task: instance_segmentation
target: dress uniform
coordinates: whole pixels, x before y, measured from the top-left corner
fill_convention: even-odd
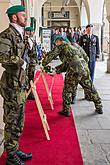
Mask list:
[[[11,17],[15,14],[19,13],[19,22],[21,17],[19,12],[21,12],[25,15],[22,15],[22,22],[24,18],[23,26],[21,26],[11,20],[10,22],[11,22],[8,28],[2,32],[0,34],[0,62],[5,70],[2,75],[0,82],[0,93],[2,96],[4,100],[3,105],[4,111],[4,115],[3,119],[5,124],[4,133],[5,144],[4,145],[5,151],[6,149],[7,157],[6,164],[9,165],[23,165],[25,164],[21,161],[32,158],[32,154],[30,153],[27,154],[19,150],[19,139],[23,129],[24,123],[24,116],[25,96],[25,89],[26,85],[25,80],[25,71],[26,63],[23,59],[24,48],[25,46],[23,42],[23,31],[25,24],[26,20],[25,11],[24,7],[20,5],[16,5],[9,8],[6,13],[7,13],[9,18]]]
[[[45,56],[42,62],[43,66],[45,66],[58,56],[62,62],[63,63],[56,67],[56,73],[58,74],[64,72],[66,72],[63,91],[62,97],[63,95],[63,106],[61,111],[58,112],[62,115],[69,116],[70,116],[70,107],[72,95],[72,93],[74,97],[76,94],[76,90],[79,83],[87,93],[91,96],[92,100],[94,103],[96,108],[96,112],[100,114],[102,114],[103,113],[102,108],[101,98],[99,97],[98,93],[95,88],[91,80],[88,68],[87,62],[81,56],[79,49],[78,49],[75,47],[63,42],[63,38],[61,36],[57,36],[55,42],[56,43],[58,44],[54,49]]]
[[[87,54],[89,58],[88,67],[89,65],[90,75],[93,82],[94,79],[94,75],[95,67],[96,59],[99,58],[99,52],[100,54],[99,45],[99,41],[98,36],[97,36],[93,34],[86,34],[82,36],[81,37],[79,43],[80,46],[84,49]],[[94,26],[90,24],[86,26],[86,29],[93,27]]]

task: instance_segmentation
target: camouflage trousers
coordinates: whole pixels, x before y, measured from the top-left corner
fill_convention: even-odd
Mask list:
[[[29,63],[28,71],[28,75],[29,87],[30,85],[30,81],[33,80],[34,82],[34,75],[35,71],[36,67],[35,69],[36,65],[32,64],[34,65],[30,64]]]
[[[63,110],[68,111],[70,110],[70,107],[72,96],[74,97],[76,96],[77,88],[78,84],[80,84],[84,90],[84,92],[88,94],[90,96],[91,100],[92,102],[93,100],[96,109],[98,109],[102,108],[101,98],[100,98],[98,93],[93,84],[91,80],[89,70],[87,69],[81,73],[79,72],[74,72],[74,68],[72,66],[67,72],[65,76],[64,86],[63,91],[62,98],[63,96]]]
[[[11,84],[15,84],[15,82],[9,79],[8,79],[7,83],[5,80],[5,76],[2,76],[0,84],[0,93],[2,96],[4,100],[3,105],[4,113],[3,120],[5,124],[4,133],[5,144],[4,147],[7,153],[11,153],[16,151],[19,147],[19,138],[21,135],[24,125],[24,113],[25,97],[25,93],[24,89],[19,88],[21,87],[16,87]],[[12,89],[10,85],[14,86],[13,87]],[[17,85],[17,82],[16,83]]]
[[[32,87],[30,85],[30,84],[31,79],[34,83],[34,75],[35,71],[36,67],[35,69],[36,65],[32,64],[29,64],[28,71],[28,88]],[[32,91],[29,96],[32,97],[33,97]]]

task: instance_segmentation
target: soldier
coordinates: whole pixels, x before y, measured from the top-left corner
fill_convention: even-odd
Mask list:
[[[90,24],[86,26],[86,34],[81,36],[79,43],[80,46],[84,49],[87,54],[89,58],[88,67],[89,65],[90,75],[93,82],[94,79],[95,63],[99,58],[99,52],[100,54],[99,45],[99,41],[98,36],[97,36],[93,34],[92,33],[92,29],[93,25],[91,24]]]
[[[33,154],[29,153],[25,153],[19,150],[19,139],[21,135],[23,129],[24,123],[24,116],[25,94],[25,73],[26,63],[23,59],[24,46],[23,39],[24,28],[26,24],[27,20],[24,7],[20,5],[16,5],[11,7],[7,9],[7,14],[9,18],[10,22],[9,27],[1,33],[0,34],[0,62],[5,70],[2,75],[0,82],[0,93],[2,96],[4,100],[3,104],[4,112],[4,117],[3,117],[5,125],[4,132],[4,136],[5,142],[4,147],[6,151],[7,155],[6,165],[24,165],[23,160],[31,159]]]
[[[89,60],[89,59],[86,53],[83,48],[76,43],[74,43],[71,45],[73,48],[73,50],[75,46],[79,51],[80,51],[79,56],[80,57],[84,59],[87,64],[88,64]],[[73,93],[72,98],[71,104],[75,104],[76,98],[76,97]],[[88,101],[90,101],[90,97],[88,95]],[[77,89],[76,88],[76,90],[77,90]]]
[[[30,89],[30,81],[33,80],[34,82],[34,74],[36,69],[36,65],[38,64],[37,54],[36,47],[36,42],[33,37],[34,37],[34,31],[32,27],[26,27],[25,30],[26,43],[27,47],[26,45],[28,52],[29,61],[28,72],[27,70],[28,74],[27,72],[28,78],[28,85]],[[33,100],[34,98],[33,94],[31,92],[30,95],[29,94],[28,99]]]
[[[66,72],[63,91],[62,97],[63,95],[63,108],[60,112],[59,110],[59,114],[66,116],[70,116],[70,106],[72,94],[73,94],[74,97],[76,94],[76,90],[79,83],[87,93],[91,96],[92,100],[94,103],[96,108],[96,112],[100,114],[102,114],[103,113],[102,108],[101,98],[99,97],[98,93],[95,88],[91,80],[88,68],[87,62],[81,57],[80,52],[77,48],[72,46],[72,48],[69,44],[65,43],[64,44],[64,40],[61,36],[57,36],[55,40],[56,46],[47,56],[45,56],[42,62],[42,65],[45,66],[58,56],[62,62],[63,63],[56,67],[56,73],[58,74],[62,72]]]
[[[71,46],[71,44],[67,38],[64,38],[64,41],[70,45],[72,49],[73,47],[73,50],[75,46],[80,52],[78,55],[79,55],[79,57],[83,58],[88,65],[89,59],[86,53],[82,47],[77,44],[78,43],[73,42]],[[76,97],[75,92],[72,96],[71,104],[75,104],[76,100]],[[90,99],[88,95],[89,100],[90,102]],[[76,86],[76,90],[77,92],[77,88]]]

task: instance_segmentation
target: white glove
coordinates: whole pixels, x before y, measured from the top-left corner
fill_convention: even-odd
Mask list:
[[[52,72],[50,74],[49,72],[47,73],[51,76],[54,76],[56,73],[56,68],[51,68]]]
[[[33,44],[33,42],[31,38],[28,38],[29,47],[31,47],[28,49],[32,50]]]
[[[26,69],[26,66],[27,64],[25,60],[24,63],[21,68],[24,70]]]

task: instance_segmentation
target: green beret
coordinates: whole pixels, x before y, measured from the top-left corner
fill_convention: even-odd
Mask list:
[[[17,5],[13,6],[7,9],[6,13],[9,15],[11,15],[15,14],[19,12],[25,11],[25,10],[24,6],[20,5]]]
[[[27,27],[26,26],[25,31],[30,31],[31,32],[35,30],[30,26],[31,27]]]
[[[56,35],[54,39],[54,42],[59,39],[60,39],[64,40],[62,36],[60,35]]]

